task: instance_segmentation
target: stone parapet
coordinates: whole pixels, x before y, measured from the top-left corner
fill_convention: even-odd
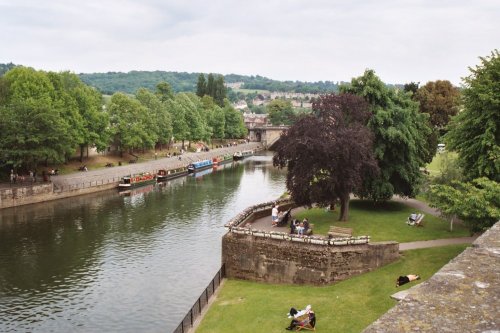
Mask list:
[[[222,259],[226,267],[226,273],[227,277],[270,283],[306,284],[323,285],[343,280],[355,275],[367,272],[396,260],[399,256],[399,244],[395,242],[379,243],[350,244],[345,246],[325,246],[308,242],[294,242],[268,237],[257,237],[249,234],[230,232],[223,237],[222,246]]]
[[[500,332],[500,222],[498,222],[475,241],[472,246],[452,260],[427,281],[408,290],[404,298],[393,308],[366,329],[363,333],[412,332]]]

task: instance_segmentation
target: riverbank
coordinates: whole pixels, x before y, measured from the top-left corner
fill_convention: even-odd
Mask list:
[[[179,157],[161,158],[154,160],[141,163],[136,163],[84,172],[76,172],[71,174],[52,176],[50,182],[29,184],[25,186],[9,186],[9,184],[4,184],[0,189],[0,209],[20,206],[82,195],[116,188],[122,177],[131,174],[145,172],[156,174],[159,169],[164,169],[168,170],[186,166],[193,162],[227,154],[233,154],[238,151],[251,149],[255,150],[259,150],[263,149],[261,144],[257,142],[250,142],[243,144],[239,144],[235,146],[213,149],[207,152],[201,152],[185,153]]]

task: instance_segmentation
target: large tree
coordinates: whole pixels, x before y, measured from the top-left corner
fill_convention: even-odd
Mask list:
[[[114,140],[119,149],[120,155],[122,155],[123,151],[128,150],[132,155],[134,149],[145,148],[152,148],[157,140],[156,133],[149,130],[152,126],[152,121],[147,108],[140,103],[137,99],[129,97],[122,93],[116,93],[112,96],[109,108],[111,132],[114,136]]]
[[[434,81],[428,82],[416,91],[415,98],[420,104],[419,108],[421,112],[426,113],[430,115],[430,123],[437,129],[442,130],[447,125],[451,118],[458,113],[460,100],[460,93],[458,88],[453,86],[448,80],[438,80]]]
[[[419,112],[417,103],[411,100],[407,92],[390,89],[375,75],[374,70],[366,70],[363,76],[357,78],[353,78],[350,84],[341,87],[341,91],[355,94],[361,96],[370,104],[373,115],[368,122],[368,126],[375,135],[374,148],[376,158],[380,169],[380,173],[367,179],[362,189],[356,194],[376,201],[389,199],[395,194],[411,197],[415,196],[422,177],[420,167],[424,165],[429,158],[426,138],[431,132],[428,123],[428,115]]]
[[[472,233],[485,230],[497,222],[500,218],[500,184],[484,177],[472,180],[471,182],[454,182],[449,185],[431,185],[429,198],[431,206],[439,209],[443,215],[451,219],[451,228],[456,218],[462,220]]]
[[[242,114],[232,106],[230,102],[226,98],[223,110],[225,118],[224,122],[225,126],[224,130],[225,138],[231,139],[238,138],[244,138],[247,134],[247,130],[245,126]]]
[[[464,110],[453,118],[445,138],[449,144],[449,148],[458,152],[459,160],[468,179],[472,179],[483,176],[496,181],[500,182],[500,58],[498,50],[494,50],[489,57],[480,57],[481,63],[474,68],[470,68],[471,74],[464,79],[463,100]]]
[[[300,118],[283,134],[276,144],[276,151],[273,161],[274,165],[281,167],[288,167],[286,184],[293,200],[300,205],[310,205],[314,203],[325,206],[333,204],[336,200],[340,200],[341,207],[339,220],[348,221],[349,201],[350,194],[359,189],[363,182],[364,177],[376,174],[378,169],[373,153],[373,133],[365,126],[370,117],[369,106],[361,97],[349,94],[336,95],[332,94],[320,97],[313,105],[314,114],[305,115]]]
[[[47,73],[20,66],[14,68],[5,74],[1,79],[4,88],[0,97],[0,161],[14,167],[35,168],[42,161],[51,160],[55,162],[63,162],[67,156],[75,149],[74,142],[69,126],[70,122],[63,117],[70,115],[78,116],[73,107],[71,112],[66,112],[64,106],[72,107],[75,103],[66,92],[56,90]]]
[[[197,84],[196,95],[200,97],[200,98],[204,96],[206,96],[205,95],[207,91],[207,85],[205,77],[203,73],[200,73],[198,79]]]
[[[151,127],[147,130],[154,131],[158,141],[156,143],[161,149],[163,144],[166,144],[170,142],[172,137],[172,124],[171,115],[168,111],[166,102],[162,102],[157,96],[146,89],[142,88],[136,92],[136,97],[139,102],[148,109],[149,117],[153,120]]]
[[[275,99],[270,102],[266,107],[270,122],[274,125],[291,125],[294,121],[296,116],[293,110],[293,106],[289,100]]]

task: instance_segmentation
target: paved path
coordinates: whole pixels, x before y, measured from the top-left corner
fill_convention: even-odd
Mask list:
[[[84,172],[78,172],[64,175],[52,176],[51,179],[55,186],[62,186],[75,185],[92,182],[108,182],[119,181],[121,177],[135,173],[148,172],[155,174],[159,169],[171,169],[188,165],[189,163],[214,157],[219,155],[232,154],[237,151],[261,148],[261,144],[256,142],[249,142],[251,143],[239,144],[236,146],[222,148],[212,149],[208,152],[184,153],[179,161],[178,157],[164,158],[158,158],[158,159],[140,163],[129,164]]]
[[[400,243],[399,246],[400,251],[412,250],[414,249],[436,247],[457,244],[470,244],[479,236],[470,237],[452,238],[422,241],[404,243]],[[288,225],[281,227],[273,227],[271,223],[271,215],[254,220],[250,225],[252,229],[267,231],[279,231],[288,233],[290,229]],[[397,201],[431,215],[439,216],[439,211],[430,207],[424,202],[419,201],[415,199],[406,199],[398,197],[394,197],[392,200]],[[306,209],[303,207],[297,207],[292,210],[292,215],[296,214]]]

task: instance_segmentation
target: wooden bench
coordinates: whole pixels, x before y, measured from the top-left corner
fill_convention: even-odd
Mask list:
[[[352,236],[352,228],[340,227],[335,226],[331,226],[328,233],[328,237],[331,238],[350,237]]]

